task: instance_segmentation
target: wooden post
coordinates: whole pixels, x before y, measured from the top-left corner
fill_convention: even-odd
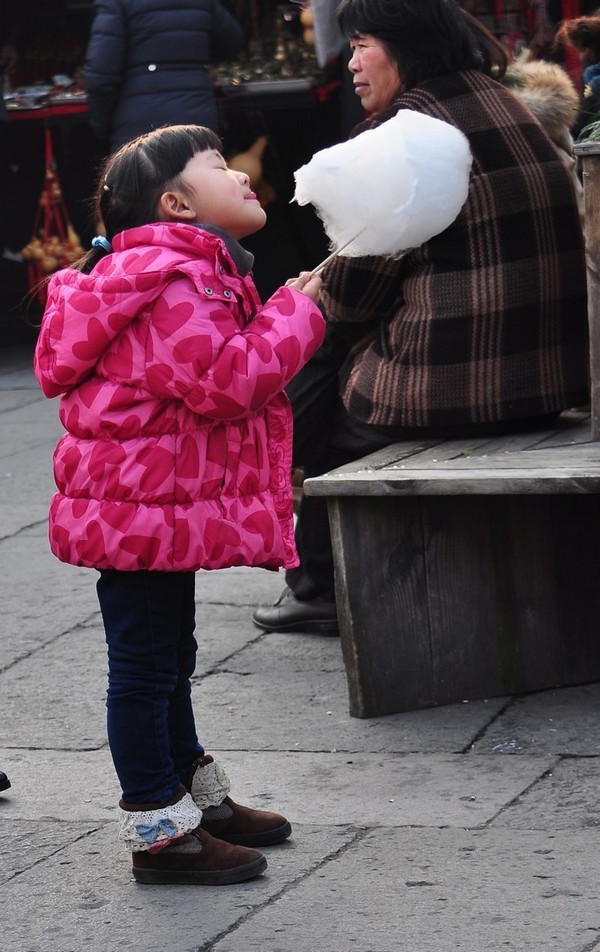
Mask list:
[[[588,317],[590,333],[591,419],[592,440],[596,441],[600,440],[600,141],[586,141],[575,145],[574,154],[581,159],[583,174],[584,196],[584,226],[586,249],[588,302]]]

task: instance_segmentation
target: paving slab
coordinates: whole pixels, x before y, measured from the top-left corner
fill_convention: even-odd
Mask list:
[[[487,824],[547,772],[555,762],[553,758],[540,756],[518,761],[514,758],[500,758],[438,754],[377,754],[303,753],[257,754],[245,752],[221,752],[219,757],[231,779],[234,796],[265,809],[281,808],[295,822],[389,827],[407,826],[476,828]],[[262,800],[256,795],[265,790]]]
[[[0,745],[7,747],[68,750],[97,748],[105,744],[106,646],[99,631],[79,625],[6,670],[2,678],[2,700],[3,716],[0,720]]]
[[[24,476],[46,479],[47,488],[51,488],[52,452],[48,457],[48,449],[52,450],[58,439],[64,432],[58,418],[58,402],[49,402],[38,396],[35,401],[27,391],[24,401],[13,407],[7,406],[7,393],[0,393],[0,418],[2,422],[3,439],[0,451],[0,465],[2,470],[14,473],[20,468]],[[32,464],[35,458],[35,463],[30,472],[26,473],[25,460]]]
[[[515,698],[476,743],[475,748],[481,751],[500,751],[517,754],[532,753],[563,753],[600,756],[600,683],[556,690],[546,691]]]
[[[33,370],[33,346],[28,346],[0,347],[0,390],[18,391],[22,389],[32,389],[36,391],[39,397],[40,391]]]
[[[30,510],[24,506],[10,516],[19,524],[0,543],[0,563],[2,567],[2,591],[11,595],[0,600],[0,670],[28,655],[35,649],[51,642],[73,627],[101,621],[95,590],[97,574],[94,570],[60,563],[50,552],[47,537],[47,505],[44,505],[44,519],[32,527],[23,528]],[[279,583],[276,573],[255,569],[232,569],[221,572],[200,572],[197,584],[197,628],[201,651],[198,656],[198,671],[202,673],[246,643],[260,638],[261,634],[248,620],[256,598],[265,602],[275,597]],[[226,640],[228,644],[226,650],[220,651],[220,645]],[[236,616],[235,606],[244,606],[243,610]]]
[[[207,654],[199,631],[199,673],[194,680],[193,695],[202,741],[212,748],[291,750],[364,750],[415,751],[431,749],[454,751],[467,749],[472,741],[505,703],[502,699],[458,705],[370,720],[349,719],[346,681],[338,640],[260,634],[247,620],[245,609],[208,606],[213,621],[207,634]],[[3,682],[4,717],[0,723],[0,745],[25,747],[34,737],[37,748],[84,749],[104,744],[104,703],[106,684],[106,653],[104,637],[89,572],[62,565],[61,575],[66,583],[72,576],[80,588],[78,600],[63,588],[48,594],[44,606],[54,609],[36,620],[41,647],[7,670]],[[221,637],[214,620],[224,615],[230,628],[230,635]],[[27,701],[43,693],[44,706]],[[73,626],[62,632],[56,628],[65,619]],[[270,723],[265,725],[265,701],[269,704]]]
[[[313,639],[315,661],[312,670],[294,671],[293,660],[301,636],[274,635],[250,646],[248,650],[261,650],[262,664],[257,660],[253,673],[215,670],[208,679],[193,683],[193,697],[196,708],[202,711],[203,736],[219,749],[310,750],[396,752],[425,751],[461,751],[469,748],[480,733],[506,703],[506,699],[497,699],[364,720],[349,717],[347,683],[342,667],[332,671],[328,655],[340,647],[325,648]],[[289,647],[289,661],[285,659],[285,647],[279,661],[272,645],[283,639]],[[325,668],[319,664],[323,652],[326,657]],[[244,659],[237,654],[235,664]]]
[[[600,763],[597,758],[566,757],[560,759],[529,789],[524,792],[515,802],[508,805],[490,824],[494,827],[508,827],[515,830],[529,829],[548,830],[589,829],[597,831],[600,827],[600,799],[599,795]]]
[[[378,829],[369,832],[308,877],[211,946],[211,952],[291,952],[300,948],[325,952],[535,952],[590,952],[600,944],[600,888],[597,877],[589,873],[596,864],[600,836],[591,839],[587,833],[530,834],[522,831],[517,837],[506,831],[418,830]]]
[[[495,759],[457,755],[396,755],[356,754],[350,759],[343,754],[231,752],[211,748],[211,752],[226,770],[232,784],[232,797],[257,808],[283,810],[292,822],[334,825],[456,827],[475,828],[488,824],[529,789],[554,766],[554,759],[542,756],[529,758],[526,763],[512,758]],[[40,751],[0,749],[3,762],[10,763],[13,787],[0,801],[0,821],[46,817],[56,820],[105,821],[113,819],[120,794],[107,747],[94,751],[51,750],[43,754],[44,782],[39,781]],[[78,796],[75,802],[72,793],[75,784]]]
[[[19,460],[4,457],[0,465],[0,527],[2,537],[41,522],[46,523],[50,500],[55,488],[49,474],[36,471],[27,473],[28,459],[33,460],[38,453],[33,449],[27,454],[20,454]]]
[[[11,788],[0,796],[0,823],[3,827],[13,821],[30,821],[49,820],[97,825],[116,821],[120,790],[108,748],[107,744],[98,750],[77,751],[0,748],[0,762],[10,768]]]
[[[11,952],[192,952],[213,947],[214,941],[243,922],[251,920],[257,910],[269,905],[289,886],[303,880],[356,839],[357,831],[308,827],[300,829],[297,837],[283,845],[265,850],[269,863],[266,873],[249,883],[223,887],[147,886],[136,884],[131,874],[128,854],[117,842],[116,822],[92,831],[64,824],[63,847],[55,850],[53,835],[47,849],[47,858],[38,854],[38,861],[2,886],[2,943]]]
[[[66,847],[94,831],[94,826],[73,820],[68,823],[58,821],[48,818],[42,820],[32,821],[15,820],[4,828],[2,863],[0,867],[0,884],[3,884],[47,861],[52,856],[63,851]],[[8,924],[3,915],[3,928]]]
[[[25,658],[38,649],[53,642],[67,631],[100,614],[95,592],[95,574],[92,570],[70,566],[60,562],[50,554],[47,539],[47,520],[37,526],[26,530],[17,530],[15,535],[0,541],[0,564],[2,568],[2,583],[3,596],[0,600],[0,671]]]
[[[25,389],[20,389],[11,385],[11,377],[8,375],[3,376],[0,369],[0,414],[34,404],[39,404],[41,401],[40,393],[35,389],[32,380],[30,388]]]
[[[254,605],[272,603],[283,588],[283,574],[248,568],[198,573],[196,588],[199,653],[192,694],[201,738],[231,776],[233,794],[242,802],[284,811],[294,823],[293,840],[267,851],[269,872],[252,883],[218,888],[142,887],[132,880],[128,856],[117,840],[119,790],[105,734],[106,653],[93,571],[61,564],[50,555],[47,540],[47,506],[53,488],[50,459],[59,434],[58,403],[41,398],[31,368],[31,352],[0,352],[0,586],[0,769],[8,772],[13,787],[0,795],[0,830],[7,849],[1,868],[0,948],[12,952],[406,952],[600,952],[599,846],[600,684],[478,701],[364,720],[349,717],[346,681],[339,639],[307,635],[266,634],[253,627],[250,616]]]

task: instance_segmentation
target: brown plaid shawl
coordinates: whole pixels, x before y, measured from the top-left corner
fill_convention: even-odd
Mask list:
[[[399,109],[411,109],[452,123],[468,136],[474,159],[468,199],[455,222],[441,234],[398,260],[375,257],[338,259],[325,272],[323,302],[331,321],[377,321],[376,330],[358,345],[342,369],[342,394],[348,410],[357,418],[376,425],[439,426],[510,420],[551,413],[587,402],[588,345],[584,248],[573,185],[551,142],[529,112],[510,92],[481,73],[471,71],[431,79],[399,97],[390,110],[362,124],[357,133],[388,119]]]

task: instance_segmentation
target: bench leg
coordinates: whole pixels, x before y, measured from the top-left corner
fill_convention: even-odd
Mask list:
[[[370,717],[470,699],[521,693],[600,679],[600,652],[598,648],[598,621],[600,617],[600,586],[596,579],[600,558],[600,501],[598,496],[487,496],[355,497],[329,499],[329,510],[336,565],[336,595],[352,717]]]

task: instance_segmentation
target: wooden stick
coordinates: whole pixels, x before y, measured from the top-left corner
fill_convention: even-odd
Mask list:
[[[329,263],[359,237],[365,231],[367,226],[364,226],[360,231],[338,248],[334,250],[334,251],[312,270],[309,277],[311,277],[321,272],[328,263]]]
[[[574,154],[581,159],[583,168],[584,210],[584,227],[586,247],[588,306],[588,315],[590,334],[591,410],[592,441],[600,441],[600,210],[600,141],[586,140],[575,145]]]

